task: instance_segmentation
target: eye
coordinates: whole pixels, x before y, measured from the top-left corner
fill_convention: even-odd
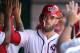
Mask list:
[[[61,17],[57,17],[51,16],[50,19],[61,19]]]
[[[55,18],[58,19],[62,19],[60,18]]]
[[[64,18],[62,17],[56,17],[56,19],[58,19],[62,20]]]

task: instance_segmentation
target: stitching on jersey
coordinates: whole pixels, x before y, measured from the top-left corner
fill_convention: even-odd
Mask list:
[[[43,43],[41,53],[42,53],[43,47],[45,42],[41,36],[40,35],[37,29],[37,33],[39,37],[43,40]]]

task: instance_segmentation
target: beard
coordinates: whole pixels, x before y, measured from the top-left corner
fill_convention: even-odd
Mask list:
[[[42,30],[45,32],[49,32],[53,31],[53,28],[55,27],[51,26],[47,27],[49,26],[45,26]]]

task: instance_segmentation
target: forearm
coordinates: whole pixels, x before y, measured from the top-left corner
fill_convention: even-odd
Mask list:
[[[60,53],[61,52],[60,47],[62,43],[67,41],[70,40],[71,40],[71,35],[72,27],[68,25],[69,26],[66,26],[63,32],[60,36],[57,43],[57,49],[58,53]]]
[[[23,31],[24,29],[22,21],[20,16],[16,15],[15,17],[16,23],[16,30],[19,31]]]
[[[7,15],[7,17],[5,14],[4,24],[4,28],[5,36],[5,40],[4,40],[7,45],[10,41],[11,30],[10,26],[11,27],[10,19],[8,18],[11,17]]]
[[[21,38],[19,32],[15,32],[15,31],[11,33],[10,39],[9,40],[10,40],[10,43],[13,43],[13,44],[18,45],[20,42],[21,41]],[[6,37],[4,32],[3,32],[0,33],[0,45],[7,43],[6,41],[8,40],[7,38],[9,38],[9,37]],[[6,39],[5,39],[6,38]]]
[[[71,26],[67,26],[67,28],[66,26],[63,32],[60,36],[60,41],[61,43],[71,39],[71,35],[72,27]]]

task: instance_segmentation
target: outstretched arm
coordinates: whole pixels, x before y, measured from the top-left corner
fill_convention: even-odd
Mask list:
[[[4,18],[5,16],[4,21],[4,30],[3,30],[5,33],[5,42],[6,44],[10,43],[10,39],[11,31],[11,27],[10,29],[11,25],[10,18],[9,17],[11,16],[12,10],[12,0],[3,0],[4,4]]]
[[[23,31],[24,29],[23,24],[21,18],[21,9],[22,5],[21,4],[19,1],[20,0],[16,0],[14,3],[13,8],[13,14],[15,18],[16,22],[16,30],[19,31]]]
[[[3,3],[4,3],[4,15],[5,15],[5,20],[4,20],[4,29],[3,30],[5,32],[5,35],[4,36],[5,36],[5,38],[3,36],[1,37],[0,35],[0,38],[1,38],[6,41],[4,41],[5,44],[14,43],[14,44],[18,45],[20,42],[21,41],[21,36],[20,36],[21,34],[18,32],[17,31],[14,31],[15,30],[11,31],[11,19],[10,17],[12,13],[12,8],[14,7],[12,5],[13,0],[3,0]],[[19,24],[20,23],[21,24],[21,20],[19,16],[20,16],[20,14],[18,14],[19,12],[18,11],[20,11],[20,9],[17,9],[17,6],[16,6],[15,10],[16,9],[15,12],[16,12],[15,17],[17,18],[18,21],[17,22]],[[18,31],[22,31],[23,30],[23,28],[20,29],[21,28],[17,29]],[[20,4],[18,3],[20,1],[16,2],[16,5],[17,5],[17,3]],[[22,8],[18,4],[18,7]],[[24,34],[24,32],[22,32]],[[17,25],[20,26],[20,25]],[[22,35],[25,36],[25,35]],[[25,37],[23,38],[24,39]],[[1,43],[3,42],[3,41]],[[17,0],[16,0],[17,1]],[[16,12],[17,11],[17,12]],[[2,38],[3,37],[3,38]]]
[[[71,40],[71,35],[72,27],[79,19],[78,15],[77,14],[78,8],[78,4],[76,2],[75,4],[73,0],[71,3],[70,1],[68,5],[66,5],[66,9],[68,9],[66,11],[67,15],[66,13],[67,19],[66,18],[67,21],[65,25],[65,28],[63,32],[59,38],[57,45],[57,49],[58,53],[62,52],[61,51],[61,47],[60,49],[62,43],[66,42],[67,41]]]

